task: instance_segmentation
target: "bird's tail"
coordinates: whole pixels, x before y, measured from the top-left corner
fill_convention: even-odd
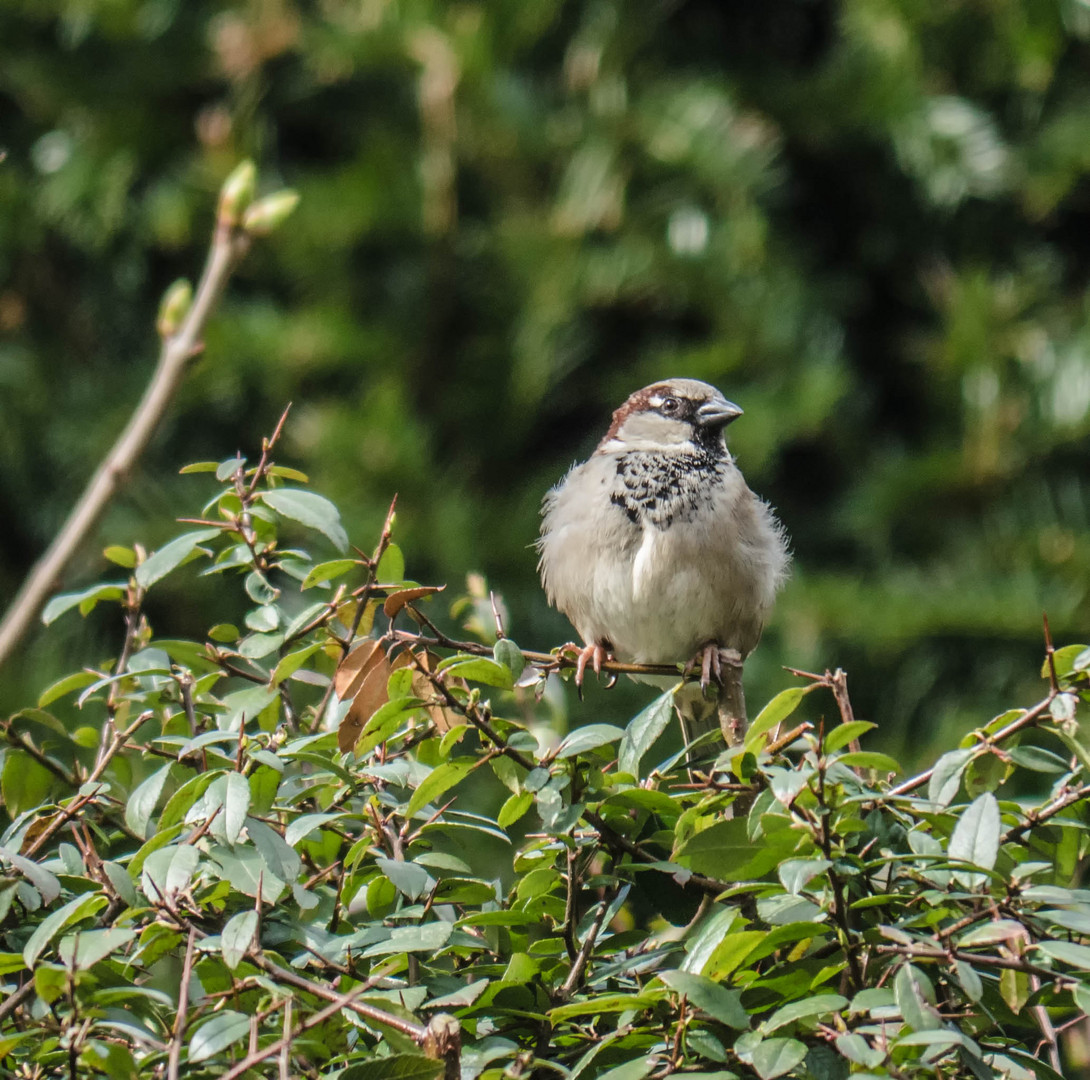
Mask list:
[[[725,664],[722,673],[722,686],[710,686],[706,695],[698,681],[687,681],[676,691],[674,702],[686,745],[690,747],[688,761],[691,774],[700,767],[706,774],[721,751],[742,744],[746,733],[747,722],[742,680],[741,665]]]

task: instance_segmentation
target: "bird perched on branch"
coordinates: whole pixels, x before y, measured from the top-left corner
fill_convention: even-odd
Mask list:
[[[689,379],[670,379],[635,392],[613,415],[611,426],[589,460],[572,468],[544,499],[539,567],[548,600],[569,618],[586,644],[579,652],[576,679],[581,684],[588,663],[597,672],[607,658],[642,664],[688,663],[686,670],[701,678],[682,687],[675,699],[687,743],[718,727],[729,746],[740,741],[745,729],[745,709],[741,689],[741,663],[756,645],[789,565],[786,535],[768,505],[750,490],[725,444],[724,429],[743,412],[709,384]],[[706,699],[711,685],[720,687],[716,700]]]

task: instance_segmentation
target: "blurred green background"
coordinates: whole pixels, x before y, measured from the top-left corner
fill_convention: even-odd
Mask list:
[[[212,493],[206,477],[176,475],[187,461],[256,453],[288,400],[295,404],[280,456],[339,504],[355,542],[369,547],[393,492],[400,492],[399,536],[415,578],[459,583],[480,570],[509,604],[512,636],[526,646],[551,647],[572,634],[539,593],[532,544],[541,494],[598,441],[612,409],[639,385],[674,374],[712,381],[747,410],[730,439],[752,486],[774,503],[793,538],[797,569],[747,673],[751,706],[790,680],[778,665],[848,668],[858,715],[881,722],[883,746],[915,763],[997,710],[1037,698],[1044,610],[1059,644],[1085,639],[1090,569],[1090,5],[1080,0],[532,0],[251,0],[4,0],[0,5],[0,409],[0,597],[6,603],[127,418],[153,367],[157,299],[175,277],[199,272],[219,182],[244,155],[258,161],[264,191],[290,184],[303,195],[297,215],[247,259],[207,335],[207,345],[143,465],[70,575],[71,586],[112,575],[99,553],[107,542],[159,544]],[[0,709],[27,705],[50,679],[110,653],[116,615],[99,608],[86,623],[73,614],[28,645],[0,676]],[[160,633],[199,634],[217,597],[183,576],[163,584],[151,616]],[[607,719],[621,718],[651,693],[631,685],[589,699]]]

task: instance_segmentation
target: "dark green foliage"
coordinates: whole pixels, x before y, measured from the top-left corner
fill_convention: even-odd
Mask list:
[[[678,1073],[703,1078],[982,1077],[1051,1080],[1063,1073],[1061,1032],[1090,1005],[1090,894],[1078,884],[1087,843],[1090,755],[1080,726],[1090,649],[1074,645],[1047,655],[1039,703],[985,722],[922,774],[904,780],[895,761],[856,742],[872,725],[853,719],[842,672],[783,689],[755,718],[744,746],[722,756],[714,781],[689,783],[682,754],[664,751],[669,692],[623,728],[600,722],[589,705],[566,735],[558,722],[556,659],[498,639],[484,588],[454,603],[405,578],[405,559],[386,528],[374,552],[322,561],[343,538],[337,508],[268,461],[207,464],[205,524],[151,553],[112,547],[116,585],[54,601],[52,615],[69,621],[97,602],[123,630],[117,656],[67,676],[3,726],[0,856],[0,1071],[23,1077],[304,1077],[436,1080],[446,1067],[489,1080],[525,1075],[641,1080]],[[211,577],[236,620],[196,638],[177,638],[170,615],[148,622],[156,591]],[[453,644],[429,622],[452,605],[471,640]]]

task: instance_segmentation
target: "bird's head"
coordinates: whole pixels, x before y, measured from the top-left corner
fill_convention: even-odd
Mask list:
[[[724,446],[723,431],[727,424],[742,415],[742,409],[728,400],[715,388],[707,383],[690,379],[672,379],[650,385],[632,394],[622,406],[614,412],[611,427],[597,449],[598,454],[632,450],[655,451],[674,451],[691,449],[722,450]]]

